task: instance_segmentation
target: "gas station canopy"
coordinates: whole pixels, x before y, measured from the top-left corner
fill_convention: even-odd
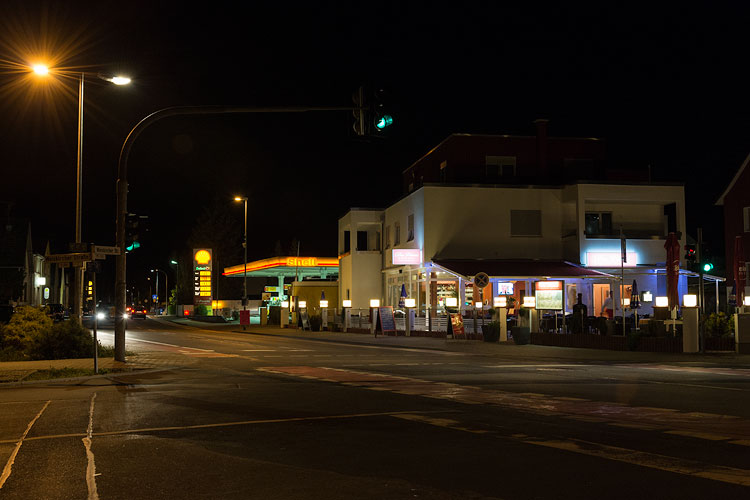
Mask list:
[[[332,276],[337,277],[339,272],[339,263],[337,258],[333,257],[274,257],[251,262],[247,262],[246,273],[244,264],[235,265],[224,269],[223,275],[230,277],[273,277],[280,278],[296,276],[298,280],[308,277],[328,278]]]

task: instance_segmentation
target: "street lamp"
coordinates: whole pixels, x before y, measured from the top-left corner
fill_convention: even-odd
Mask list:
[[[240,202],[244,202],[244,235],[243,239],[244,259],[243,289],[243,300],[242,298],[243,311],[246,311],[247,303],[247,202],[248,198],[246,197],[235,196],[233,201]],[[247,326],[243,324],[243,331]]]
[[[160,272],[164,273],[165,277],[165,295],[168,305],[168,295],[169,291],[168,284],[168,278],[167,274],[164,270],[156,269],[152,269],[151,272],[156,272],[157,274],[156,288],[157,302],[157,311],[160,303],[158,296],[159,292],[158,287],[158,272]]]
[[[79,90],[78,97],[78,130],[77,137],[78,141],[77,154],[76,204],[75,219],[75,242],[79,247],[82,240],[82,230],[81,226],[82,212],[82,176],[83,142],[84,94],[85,72],[76,73],[78,77]],[[84,268],[82,265],[80,269],[76,274],[75,284],[76,288],[76,292],[74,296],[74,307],[76,315],[81,322],[82,312],[83,274]],[[43,64],[34,64],[30,69],[38,76],[46,77],[52,74],[58,73],[62,75],[68,76],[70,72],[64,71],[56,71]],[[107,81],[119,86],[128,84],[131,82],[130,78],[122,76],[107,76],[100,73],[96,76],[102,80]],[[80,248],[76,248],[75,251],[80,251]]]

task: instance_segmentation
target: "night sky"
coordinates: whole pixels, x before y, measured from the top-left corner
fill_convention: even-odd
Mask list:
[[[170,118],[147,129],[134,145],[130,161],[130,211],[150,216],[150,234],[139,254],[129,257],[129,276],[164,266],[182,249],[199,212],[219,200],[233,206],[241,233],[242,207],[231,200],[236,193],[250,197],[250,260],[271,256],[278,239],[286,251],[292,239],[300,239],[302,255],[335,255],[337,219],[351,207],[386,207],[401,195],[401,172],[450,133],[534,134],[533,119],[549,118],[551,135],[606,138],[610,165],[621,168],[652,168],[654,181],[685,181],[688,204],[688,234],[701,224],[717,250],[722,244],[721,212],[713,205],[750,149],[750,104],[747,90],[748,8],[720,8],[711,3],[673,8],[619,4],[584,8],[540,3],[464,2],[452,8],[436,8],[433,2],[302,3],[212,2],[189,8],[187,2],[2,2],[0,8],[0,201],[14,202],[13,215],[32,218],[34,238],[64,245],[73,237],[77,105],[76,79],[41,84],[19,70],[20,65],[55,56],[59,66],[94,72],[129,74],[135,83],[121,88],[92,78],[86,88],[84,158],[84,240],[114,245],[115,183],[118,153],[129,130],[146,114],[167,106],[209,104],[273,106],[350,106],[352,93],[361,83],[389,87],[396,110],[395,124],[386,140],[364,141],[354,137],[350,112]]]

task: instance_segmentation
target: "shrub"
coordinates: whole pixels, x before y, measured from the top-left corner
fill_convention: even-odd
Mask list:
[[[31,306],[22,306],[17,308],[9,323],[3,327],[1,341],[3,346],[12,348],[18,351],[25,351],[34,339],[53,327],[53,322],[42,310]]]
[[[77,320],[63,321],[37,333],[31,340],[26,351],[30,359],[60,359],[93,357],[93,339],[90,331],[85,328]]]
[[[628,334],[627,339],[627,344],[628,350],[633,351],[637,350],[638,346],[640,342],[641,334],[639,333],[632,333],[632,332]]]
[[[496,342],[499,340],[500,330],[501,326],[499,321],[493,321],[482,326],[483,340],[486,342]]]
[[[720,337],[733,335],[734,331],[734,324],[733,317],[727,315],[723,312],[719,312],[718,314],[712,313],[705,318],[704,321],[705,332],[708,337]]]
[[[194,308],[194,315],[197,316],[207,316],[208,314],[208,307],[205,305],[200,304],[202,305],[196,305]]]

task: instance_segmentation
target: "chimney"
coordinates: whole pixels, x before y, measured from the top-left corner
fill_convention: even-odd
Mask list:
[[[548,119],[537,119],[533,122],[536,126],[537,150],[537,166],[539,175],[548,175],[547,154],[548,145],[547,142],[547,137]]]

